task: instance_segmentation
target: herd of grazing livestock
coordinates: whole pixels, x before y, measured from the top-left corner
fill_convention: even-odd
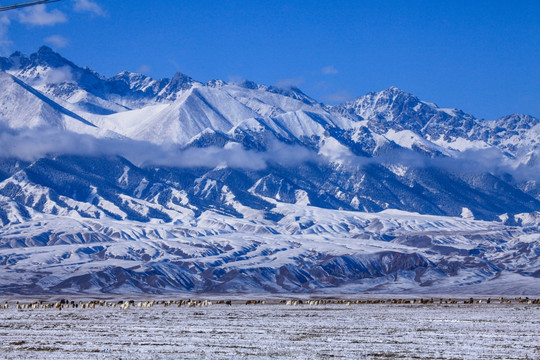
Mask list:
[[[17,301],[10,303],[7,301],[0,305],[0,310],[5,310],[12,307],[18,310],[40,310],[54,309],[59,310],[72,308],[85,309],[93,309],[101,307],[116,308],[123,310],[141,308],[151,308],[155,306],[159,306],[168,307],[172,306],[181,307],[205,307],[213,305],[223,305],[227,306],[244,304],[247,305],[262,305],[267,304],[265,300],[249,300],[245,301],[237,300],[219,300],[215,301],[205,300],[150,300],[146,301],[124,300],[113,301],[103,300],[77,301],[70,301],[63,299],[58,301],[35,301],[27,303]],[[365,304],[418,304],[422,305],[431,304],[447,305],[448,304],[517,304],[540,305],[540,299],[531,299],[527,297],[509,298],[500,297],[496,299],[478,299],[470,298],[466,299],[444,298],[435,299],[431,298],[427,299],[367,299],[355,300],[333,299],[295,299],[267,302],[270,304],[276,304],[293,306],[304,305],[310,306],[329,305],[345,305],[347,306]]]
[[[492,303],[507,304],[517,303],[533,305],[540,305],[540,299],[521,298],[507,299],[501,297],[497,299],[486,298],[488,299],[477,299],[471,298],[463,300],[450,298],[440,298],[436,300],[434,298],[424,299],[374,299],[352,300],[331,300],[327,299],[307,300],[284,300],[280,301],[280,304],[289,305],[312,305],[344,304],[348,306],[355,304],[437,304],[441,305],[446,304],[483,304],[490,304]]]

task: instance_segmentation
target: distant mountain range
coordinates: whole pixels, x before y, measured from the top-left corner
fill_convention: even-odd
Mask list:
[[[444,109],[394,87],[332,107],[318,102],[296,88],[283,89],[251,82],[229,83],[216,79],[203,84],[183,74],[156,80],[144,75],[124,72],[110,78],[74,64],[46,46],[28,57],[18,52],[0,60],[0,244],[0,293],[267,292],[377,292],[540,293],[540,119],[516,113],[496,120],[481,120],[456,109]]]

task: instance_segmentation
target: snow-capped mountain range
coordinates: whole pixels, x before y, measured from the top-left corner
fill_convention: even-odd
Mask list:
[[[5,293],[108,292],[300,292],[319,291],[540,293],[540,161],[540,120],[529,115],[514,114],[495,120],[481,120],[456,109],[444,109],[394,87],[332,107],[318,102],[296,88],[284,89],[249,82],[229,83],[216,79],[203,84],[179,72],[170,79],[153,79],[145,75],[123,72],[110,78],[78,66],[46,47],[29,56],[17,52],[0,61],[0,290]]]

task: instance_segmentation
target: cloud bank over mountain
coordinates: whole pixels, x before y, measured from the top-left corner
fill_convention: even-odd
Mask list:
[[[26,161],[35,161],[41,158],[68,155],[90,156],[94,157],[105,156],[121,156],[140,166],[162,166],[186,168],[193,167],[213,168],[218,166],[222,166],[234,168],[258,170],[266,168],[269,162],[288,167],[296,166],[302,163],[310,161],[319,161],[317,154],[302,147],[275,143],[267,151],[259,152],[244,149],[241,144],[231,143],[222,148],[214,146],[202,148],[193,147],[183,149],[176,145],[159,145],[148,142],[128,139],[98,138],[89,135],[53,129],[13,129],[0,128],[0,141],[2,145],[0,152],[0,157],[18,159]]]
[[[121,156],[139,166],[161,166],[185,168],[214,168],[218,166],[252,170],[266,169],[269,163],[285,167],[293,167],[306,163],[327,163],[336,162],[354,168],[370,165],[401,166],[416,168],[439,168],[447,171],[473,174],[490,173],[499,176],[509,175],[521,181],[533,180],[540,181],[540,163],[528,164],[517,163],[497,148],[471,149],[456,153],[454,157],[427,157],[410,149],[396,148],[374,156],[364,156],[356,155],[347,150],[335,153],[323,151],[319,152],[296,145],[289,145],[273,140],[265,151],[248,150],[241,143],[231,142],[222,147],[215,146],[201,147],[184,147],[174,144],[157,144],[125,138],[99,138],[89,135],[49,128],[39,129],[11,129],[0,126],[0,141],[2,145],[0,157],[18,159],[26,161],[35,161],[41,158],[67,155],[90,156],[94,157],[105,156]],[[537,159],[540,155],[540,150],[536,150],[531,156]]]

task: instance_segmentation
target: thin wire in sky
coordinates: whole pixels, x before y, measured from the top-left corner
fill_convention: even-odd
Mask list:
[[[10,5],[2,6],[0,6],[0,12],[5,11],[12,10],[25,7],[49,3],[58,2],[62,0],[41,0],[39,1],[33,1],[21,2]]]

